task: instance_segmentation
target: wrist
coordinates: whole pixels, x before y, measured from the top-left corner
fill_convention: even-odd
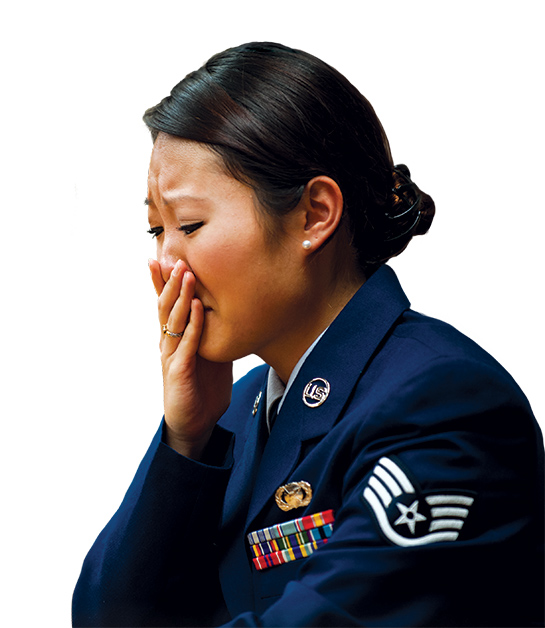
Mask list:
[[[185,436],[181,436],[171,429],[166,421],[165,422],[163,437],[164,442],[178,453],[186,457],[199,461],[201,458],[204,450],[210,439],[212,431],[198,438],[188,438]]]

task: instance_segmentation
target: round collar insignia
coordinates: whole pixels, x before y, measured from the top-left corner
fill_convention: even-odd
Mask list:
[[[328,381],[322,378],[313,378],[306,386],[303,392],[303,402],[309,407],[313,408],[322,405],[326,400],[330,393],[330,385]]]

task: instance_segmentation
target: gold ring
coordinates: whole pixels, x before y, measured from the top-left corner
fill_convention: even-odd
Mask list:
[[[162,329],[163,333],[170,337],[175,338],[180,338],[182,337],[184,332],[179,333],[175,333],[168,330],[167,325],[168,324],[163,324]]]

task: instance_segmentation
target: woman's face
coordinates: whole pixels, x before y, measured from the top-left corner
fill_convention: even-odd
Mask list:
[[[177,260],[182,259],[196,276],[196,295],[202,302],[205,312],[205,323],[199,350],[201,356],[212,361],[225,362],[255,353],[265,360],[296,332],[305,298],[302,246],[299,238],[290,237],[290,217],[280,243],[268,244],[254,201],[253,190],[225,173],[218,156],[201,144],[161,133],[155,142],[149,171],[148,188],[149,224],[157,240],[157,256],[166,282]]]

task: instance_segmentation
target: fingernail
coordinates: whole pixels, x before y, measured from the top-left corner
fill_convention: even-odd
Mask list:
[[[180,272],[181,268],[181,262],[182,261],[178,260],[175,265],[173,269],[172,273],[174,276],[178,276]]]

